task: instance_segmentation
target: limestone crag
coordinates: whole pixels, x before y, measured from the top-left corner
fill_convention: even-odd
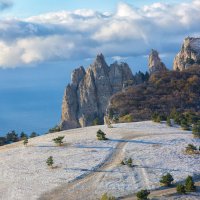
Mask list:
[[[196,64],[200,64],[200,38],[197,38],[189,37],[185,39],[180,52],[177,55],[174,60],[174,62],[173,69],[181,71],[190,67],[191,65]]]
[[[93,64],[89,66],[87,70],[82,67],[74,70],[72,74],[72,83],[67,86],[64,95],[62,107],[62,121],[61,126],[63,130],[68,129],[88,126],[93,124],[94,120],[98,121],[98,123],[103,123],[103,120],[110,97],[117,92],[121,91],[127,84],[127,83],[133,79],[133,75],[129,67],[126,63],[118,63],[116,62],[108,66],[102,54],[98,54]]]
[[[157,51],[152,49],[152,50],[149,56],[149,68],[150,74],[151,74],[163,71],[167,71],[167,69],[165,65],[161,60]]]

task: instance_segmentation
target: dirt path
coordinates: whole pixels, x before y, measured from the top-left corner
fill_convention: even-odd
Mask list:
[[[140,132],[132,132],[132,134],[128,133],[126,133],[124,137],[120,139],[118,144],[113,152],[105,162],[97,169],[93,171],[88,174],[86,174],[80,178],[73,181],[71,183],[67,183],[60,186],[51,191],[45,193],[38,199],[41,200],[92,200],[99,199],[98,188],[99,184],[106,174],[106,173],[111,172],[113,168],[117,166],[123,158],[123,152],[122,150],[124,147],[129,141],[130,140],[142,137],[149,136],[149,134]],[[132,196],[126,196],[128,197],[122,199],[134,199],[134,197]],[[160,135],[162,134],[151,134],[151,136]],[[158,193],[160,192],[162,195],[162,191],[154,191]],[[140,176],[143,176],[143,173],[141,172]],[[168,191],[167,189],[164,193]]]
[[[130,133],[125,136],[121,139],[120,139],[118,144],[112,154],[104,164],[89,174],[84,176],[79,179],[67,184],[64,184],[57,188],[53,190],[42,195],[39,199],[42,200],[85,200],[83,199],[92,200],[97,199],[98,195],[94,193],[96,192],[98,188],[98,184],[100,181],[105,175],[108,172],[114,167],[118,165],[123,158],[123,152],[122,150],[124,147],[129,141],[130,140],[141,137],[147,136],[150,134],[144,134],[140,132],[138,133],[134,132],[134,133],[130,135]]]

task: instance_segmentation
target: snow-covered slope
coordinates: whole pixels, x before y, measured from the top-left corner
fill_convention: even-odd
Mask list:
[[[200,141],[192,140],[192,134],[175,128],[170,128],[163,124],[159,124],[148,121],[143,122],[124,124],[116,124],[113,129],[105,126],[90,127],[65,131],[58,133],[50,134],[31,139],[27,147],[23,146],[22,142],[12,145],[5,146],[0,148],[0,158],[1,162],[0,169],[0,199],[5,200],[34,200],[39,198],[42,194],[62,185],[75,180],[92,172],[103,164],[107,159],[111,157],[117,146],[120,142],[124,142],[122,153],[124,157],[132,157],[134,163],[138,166],[131,169],[126,166],[121,166],[115,163],[109,166],[112,173],[104,172],[103,178],[95,180],[98,184],[98,191],[94,191],[96,196],[100,196],[104,192],[112,193],[118,196],[128,194],[145,187],[150,188],[156,187],[159,177],[166,172],[172,172],[177,180],[182,180],[188,174],[199,173],[200,166],[199,157],[184,155],[182,151],[188,143],[194,143],[200,147]],[[96,131],[100,128],[105,132],[110,140],[106,141],[100,141],[96,140]],[[61,147],[56,147],[52,141],[52,139],[58,136],[65,136],[65,145]],[[55,169],[47,168],[46,161],[49,156],[53,156]],[[140,138],[132,140],[123,140],[123,138],[136,136]],[[91,184],[95,183],[91,179]]]

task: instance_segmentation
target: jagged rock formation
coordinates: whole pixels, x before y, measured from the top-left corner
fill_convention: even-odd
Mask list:
[[[103,123],[103,120],[110,97],[117,92],[122,91],[123,87],[129,83],[133,79],[133,75],[129,67],[126,63],[121,63],[119,64],[116,62],[109,67],[105,61],[103,54],[98,54],[93,64],[86,70],[82,67],[79,68],[73,71],[72,76],[72,83],[67,86],[65,92],[63,100],[62,109],[62,120],[61,127],[63,130],[68,129],[87,126],[92,125],[95,119],[98,119],[99,123]]]
[[[174,64],[173,69],[175,70],[179,70],[181,71],[188,68],[189,67],[194,64],[200,64],[200,38],[197,38],[189,37],[185,39],[180,52],[177,55],[174,60]]]
[[[152,50],[149,56],[149,68],[150,74],[151,74],[163,71],[167,71],[167,69],[165,65],[161,60],[157,51],[152,49]]]

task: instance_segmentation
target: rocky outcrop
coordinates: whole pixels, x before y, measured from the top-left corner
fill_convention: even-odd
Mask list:
[[[200,64],[200,38],[197,38],[189,37],[185,39],[180,52],[177,55],[174,60],[174,62],[173,69],[181,71],[190,67],[191,65],[196,64]]]
[[[103,123],[103,120],[110,97],[117,92],[122,91],[123,88],[133,79],[133,75],[129,67],[126,63],[120,63],[120,64],[116,62],[108,66],[102,54],[98,54],[92,66],[91,64],[86,71],[83,67],[81,67],[73,71],[71,79],[72,79],[72,83],[67,86],[64,95],[62,107],[62,121],[61,126],[63,130],[68,129],[88,126],[93,124],[94,120],[98,121],[99,123]]]
[[[152,49],[152,50],[149,56],[149,65],[148,63],[150,74],[151,74],[163,71],[167,71],[167,69],[165,65],[161,60],[157,51]]]

